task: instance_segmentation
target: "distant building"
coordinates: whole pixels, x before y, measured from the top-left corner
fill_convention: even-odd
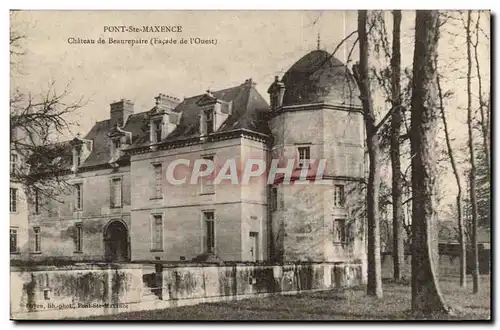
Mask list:
[[[23,165],[25,160],[24,153],[20,153],[16,146],[11,142],[10,159],[10,175],[9,200],[10,222],[9,232],[10,254],[10,259],[26,259],[30,250],[28,245],[29,237],[28,210],[28,195],[24,186],[17,173],[28,170]],[[11,131],[11,141],[15,141],[26,143],[26,134],[20,129],[15,129]]]
[[[97,122],[85,136],[67,142],[67,153],[63,156],[68,182],[72,185],[73,193],[62,197],[63,202],[53,200],[35,201],[47,206],[38,212],[29,212],[31,259],[58,258],[78,260],[108,260],[112,261],[145,260],[209,260],[213,257],[227,261],[339,261],[364,259],[364,242],[362,206],[364,195],[358,188],[364,177],[363,121],[356,86],[345,65],[325,51],[316,50],[303,57],[269,87],[270,106],[255,88],[255,83],[250,79],[237,86],[194,96],[181,100],[160,93],[155,99],[155,106],[146,111],[136,113],[132,102],[123,99],[110,105],[110,119]],[[285,184],[280,176],[269,185],[265,177],[254,178],[247,184],[214,183],[212,178],[205,178],[195,184],[172,185],[164,178],[169,164],[181,158],[193,161],[203,158],[213,160],[217,167],[230,158],[242,165],[246,159],[297,159],[293,179],[297,180],[302,169],[308,173],[314,169],[313,160],[326,159],[326,166],[322,177],[314,184]]]

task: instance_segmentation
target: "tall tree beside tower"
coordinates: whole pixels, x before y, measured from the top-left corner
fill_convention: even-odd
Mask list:
[[[473,135],[472,101],[472,91],[471,87],[472,73],[471,28],[471,11],[469,10],[467,14],[466,32],[467,52],[467,61],[468,65],[467,76],[467,113],[468,135],[468,144],[470,160],[469,185],[470,189],[469,190],[472,215],[472,231],[471,235],[472,255],[472,266],[473,288],[473,292],[476,293],[479,291],[479,269],[478,260],[477,237],[477,229],[478,215],[476,189],[476,163],[474,146]]]
[[[417,11],[415,23],[415,44],[414,51],[411,108],[411,127],[410,131],[411,153],[413,203],[412,210],[412,310],[421,313],[432,313],[447,312],[439,286],[436,271],[437,261],[436,199],[436,166],[437,162],[436,143],[436,136],[439,112],[436,63],[437,51],[439,36],[439,13],[435,11]]]
[[[367,28],[367,11],[361,10],[358,13],[358,32],[360,56],[359,64],[353,67],[353,72],[360,91],[360,97],[362,104],[364,115],[364,119],[366,130],[366,139],[369,158],[369,175],[367,187],[367,241],[368,245],[367,258],[367,294],[381,298],[383,294],[382,287],[381,265],[380,242],[379,211],[379,204],[378,200],[379,196],[380,176],[379,142],[377,132],[379,126],[376,125],[375,116],[370,88],[370,83],[368,61],[369,46]]]

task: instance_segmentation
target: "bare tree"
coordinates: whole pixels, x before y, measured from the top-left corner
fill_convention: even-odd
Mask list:
[[[435,142],[438,117],[438,108],[435,61],[439,37],[439,15],[437,11],[417,11],[415,23],[415,43],[413,63],[413,76],[412,87],[410,140],[411,144],[412,190],[413,195],[412,210],[412,310],[419,313],[445,313],[449,311],[444,302],[439,288],[436,269],[437,265],[437,244],[435,180],[436,176],[436,147]]]
[[[68,120],[69,116],[84,105],[83,99],[79,98],[75,101],[69,90],[69,84],[61,92],[57,91],[56,84],[52,81],[44,93],[34,94],[15,88],[11,91],[10,100],[10,139],[11,161],[11,181],[18,183],[26,188],[29,197],[35,195],[53,198],[62,189],[66,188],[65,171],[68,159],[63,156],[67,153],[68,145],[63,143],[54,143],[54,135],[67,134],[76,123]],[[25,54],[21,43],[26,36],[14,30],[11,23],[10,38],[10,47],[11,67],[17,67],[21,65],[19,58]]]
[[[476,195],[476,165],[473,135],[472,101],[472,92],[471,88],[472,72],[471,29],[471,11],[469,10],[467,14],[466,32],[467,54],[467,104],[468,145],[470,160],[469,186],[470,184],[470,199],[472,215],[472,266],[473,288],[473,292],[476,293],[479,291],[479,268],[478,259],[477,236],[477,223],[478,219],[477,212],[478,214]]]
[[[490,158],[489,135],[490,137],[489,128],[489,107],[484,99],[482,88],[482,79],[480,67],[480,63],[478,51],[479,41],[480,23],[481,15],[481,11],[477,11],[477,19],[475,27],[475,42],[470,44],[474,47],[474,58],[475,62],[478,85],[479,110],[480,114],[480,123],[479,121],[484,147],[488,176],[491,171],[490,166]],[[470,31],[470,25],[469,27],[469,33]]]
[[[358,34],[360,54],[360,58],[359,65],[353,66],[353,72],[360,91],[360,97],[363,108],[366,131],[366,138],[369,157],[369,176],[367,186],[367,240],[368,244],[367,259],[367,294],[381,298],[383,294],[382,285],[380,239],[379,214],[378,195],[380,183],[379,144],[377,132],[380,126],[376,126],[375,116],[371,94],[368,61],[368,55],[369,51],[367,27],[367,11],[358,11]]]
[[[443,124],[448,156],[450,161],[457,186],[457,194],[456,198],[458,233],[458,237],[460,248],[460,283],[461,287],[466,287],[466,254],[465,231],[462,213],[462,187],[459,173],[453,150],[451,145],[451,141],[444,106],[444,100],[446,96],[442,91],[439,74],[436,75],[439,100],[439,107]],[[438,66],[436,60],[436,69]]]

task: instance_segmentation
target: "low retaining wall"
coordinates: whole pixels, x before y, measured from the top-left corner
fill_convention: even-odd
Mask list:
[[[438,275],[443,277],[452,276],[458,276],[460,273],[460,259],[459,255],[451,254],[439,254],[438,268],[437,271]],[[393,278],[393,263],[392,254],[388,253],[384,253],[381,255],[382,263],[382,272],[383,278]],[[490,250],[485,250],[479,249],[479,268],[480,274],[490,274]],[[404,263],[402,266],[402,274],[406,277],[411,277],[411,255],[405,255],[404,259]],[[471,254],[467,254],[467,263],[466,270],[467,274],[472,274],[472,258]]]
[[[16,319],[55,319],[96,315],[108,315],[130,311],[147,310],[189,305],[205,302],[223,301],[265,296],[273,294],[292,294],[304,291],[326,290],[363,284],[364,280],[361,264],[333,263],[303,263],[299,264],[275,265],[248,264],[220,265],[164,265],[157,267],[150,265],[131,264],[81,265],[62,267],[33,266],[23,268],[11,267],[11,318]],[[149,292],[148,300],[145,297],[144,292]],[[155,294],[152,301],[151,292]]]

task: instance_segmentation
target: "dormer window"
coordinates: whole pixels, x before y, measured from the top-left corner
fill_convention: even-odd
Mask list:
[[[160,119],[158,119],[153,121],[153,136],[155,139],[153,142],[157,143],[161,141],[162,139],[162,120]]]
[[[72,172],[76,172],[80,166],[84,163],[86,159],[92,151],[92,141],[83,139],[77,137],[71,141],[72,149],[72,161],[73,159]],[[60,161],[56,157],[52,163],[56,164]]]
[[[121,140],[118,138],[113,141],[115,148],[115,150],[119,150],[121,147]]]
[[[285,88],[283,81],[280,81],[278,76],[275,76],[275,81],[271,85],[268,90],[269,95],[270,93],[271,109],[275,110],[282,106],[284,96]]]
[[[206,125],[206,135],[208,135],[214,132],[214,117],[213,110],[209,109],[211,110],[205,110],[204,113],[204,118]]]

